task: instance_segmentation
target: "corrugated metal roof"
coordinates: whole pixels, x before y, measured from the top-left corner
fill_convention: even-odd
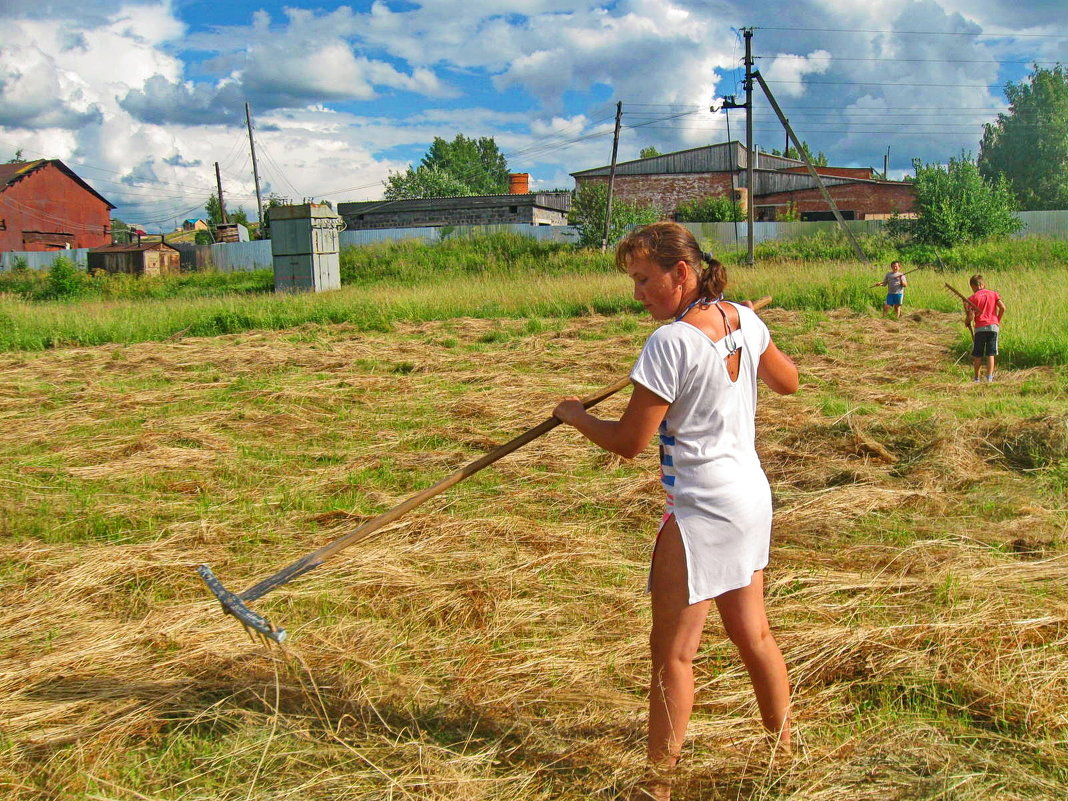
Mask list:
[[[115,244],[93,248],[90,249],[90,253],[109,253],[132,252],[139,252],[162,248],[172,249],[177,251],[178,249],[167,243],[163,243],[158,241],[152,242],[143,242],[139,244]]]
[[[566,212],[570,209],[571,199],[571,192],[544,192],[540,193],[488,195],[484,196],[463,196],[455,197],[353,202],[338,204],[338,213],[348,215],[374,213],[380,210],[387,213],[398,211],[426,211],[463,208],[481,209],[515,205],[542,207]]]
[[[687,173],[731,172],[745,170],[747,165],[747,150],[743,144],[735,140],[616,164],[616,175],[678,174]],[[762,169],[780,169],[805,165],[803,161],[758,152],[756,167]],[[611,171],[611,164],[570,174],[574,177],[608,176]]]
[[[0,192],[4,191],[7,187],[37,170],[50,164],[54,166],[103,202],[112,210],[117,207],[101,195],[61,161],[57,159],[41,159],[30,162],[16,162],[0,164]]]
[[[756,170],[754,175],[756,187],[753,195],[757,196],[819,188],[816,181],[808,172],[802,173],[784,172],[772,170]],[[842,176],[820,175],[825,187],[847,184],[899,185],[902,182],[855,178]],[[743,171],[739,176],[739,184],[744,186],[747,178],[747,173]]]

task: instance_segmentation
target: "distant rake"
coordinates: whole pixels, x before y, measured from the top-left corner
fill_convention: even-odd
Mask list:
[[[396,506],[361,525],[353,531],[302,557],[241,593],[235,593],[227,589],[206,564],[201,564],[195,569],[222,606],[223,612],[237,619],[253,639],[257,636],[282,644],[286,637],[286,631],[272,623],[247,605],[275,589],[312,570],[337,553],[361,541],[373,533],[428,500],[560,425],[561,421],[553,416],[451,474],[432,486],[412,496]],[[588,410],[631,384],[628,376],[582,400],[583,407]],[[753,303],[754,310],[764,307],[771,301],[771,297],[765,297]]]

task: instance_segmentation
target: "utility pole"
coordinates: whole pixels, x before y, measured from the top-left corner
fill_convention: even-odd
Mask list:
[[[606,202],[605,221],[602,242],[602,252],[606,252],[611,221],[613,191],[616,167],[619,136],[621,127],[622,101],[618,101],[617,104],[611,162]]]
[[[223,223],[228,223],[228,220],[225,207],[222,188],[219,163],[215,161],[215,169],[217,181],[217,194],[220,210],[221,218]]]
[[[263,224],[263,212],[262,201],[258,176],[258,170],[254,143],[250,109],[250,104],[245,102],[246,119],[250,144],[251,156],[257,202],[258,216],[258,223],[262,229]]]
[[[752,44],[753,28],[744,28],[743,32],[745,47],[745,55],[744,59],[745,71],[744,87],[745,91],[747,167],[747,257],[746,262],[749,266],[754,264],[755,239],[754,237],[755,207],[754,203],[755,185],[753,123],[753,69]]]
[[[867,262],[868,260],[852,230],[848,228],[834,200],[828,191],[821,177],[813,165],[807,153],[802,149],[801,144],[788,122],[762,75],[757,71],[752,74],[759,83],[768,100],[780,121],[784,126],[790,139],[808,168],[810,174],[814,179],[823,198],[830,208],[841,228],[846,234],[850,241],[855,253],[860,261]]]

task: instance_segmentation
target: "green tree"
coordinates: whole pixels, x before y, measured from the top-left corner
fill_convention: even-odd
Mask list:
[[[505,157],[499,150],[492,136],[471,139],[459,134],[450,142],[436,136],[431,146],[420,162],[420,167],[440,170],[451,175],[472,190],[474,194],[485,195],[507,193],[509,188],[509,173]]]
[[[1022,226],[1016,214],[1016,202],[1004,177],[1000,176],[990,182],[983,178],[976,164],[969,155],[962,153],[960,159],[950,159],[948,165],[932,164],[925,165],[918,159],[914,160],[916,204],[920,216],[913,220],[897,218],[891,221],[891,233],[910,235],[915,242],[943,247],[949,247],[994,236],[1013,233]]]
[[[226,220],[224,221],[221,207],[217,195],[210,195],[205,204],[205,210],[209,224],[214,227],[225,222],[234,223],[239,223],[247,227],[249,224],[246,213],[243,208],[239,206],[236,210],[227,211]]]
[[[639,157],[643,159],[648,158],[653,158],[662,155],[658,150],[658,149],[652,146],[651,146],[640,149]]]
[[[821,151],[816,154],[813,153],[806,141],[801,140],[801,149],[814,166],[828,166],[828,161],[826,155]],[[788,146],[784,152],[774,149],[770,153],[774,155],[797,160],[803,160],[801,155],[793,146]]]
[[[23,154],[23,150],[20,148],[15,151],[14,157],[8,160],[7,163],[21,163],[24,159]]]
[[[680,222],[711,222],[740,221],[745,219],[745,214],[740,205],[729,198],[721,195],[711,195],[683,203],[676,208],[675,219]]]
[[[224,222],[221,205],[216,195],[210,195],[206,202],[204,207],[207,219],[210,225],[214,226]]]
[[[416,169],[409,168],[406,172],[391,173],[385,182],[384,196],[386,200],[394,200],[445,197],[461,197],[479,194],[470,187],[448,172],[440,169],[420,166]]]
[[[996,122],[985,124],[978,161],[980,171],[988,180],[1004,175],[1021,208],[1029,210],[1068,209],[1068,70],[1060,64],[1050,70],[1036,66],[1028,79],[1017,83],[1007,83],[1004,92],[1009,104],[1008,113],[999,114]]]
[[[117,218],[112,218],[111,222],[112,244],[129,244],[131,239],[130,228],[128,224]]]
[[[571,208],[569,212],[569,223],[577,227],[579,231],[579,245],[586,247],[599,247],[603,239],[607,204],[607,183],[583,183],[573,194]],[[657,222],[661,217],[660,211],[653,206],[623,201],[614,197],[612,205],[612,216],[608,239],[610,244],[618,240],[633,227]]]
[[[250,224],[245,211],[240,205],[236,210],[227,212],[228,219],[230,223],[238,223],[245,226],[247,228]]]

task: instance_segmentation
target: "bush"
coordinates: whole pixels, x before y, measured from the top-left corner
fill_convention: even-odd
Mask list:
[[[982,177],[975,162],[963,153],[959,159],[950,159],[948,165],[930,164],[924,165],[918,160],[914,161],[917,210],[920,216],[916,219],[892,218],[887,225],[891,234],[911,238],[914,242],[941,247],[951,247],[992,237],[1014,233],[1023,225],[1015,213],[1017,206],[1004,176],[988,181]]]
[[[607,203],[607,183],[594,183],[581,185],[574,193],[568,222],[579,229],[579,246],[584,247],[600,247],[604,234]],[[611,224],[608,233],[608,244],[613,244],[634,227],[656,222],[663,216],[656,207],[619,200],[613,197]]]
[[[48,299],[61,299],[77,297],[83,293],[89,279],[86,273],[80,269],[73,261],[64,257],[59,257],[53,263],[49,271],[44,296]]]
[[[741,221],[745,219],[745,215],[739,204],[725,196],[717,195],[711,195],[680,204],[675,213],[675,219],[680,222],[726,222]]]

